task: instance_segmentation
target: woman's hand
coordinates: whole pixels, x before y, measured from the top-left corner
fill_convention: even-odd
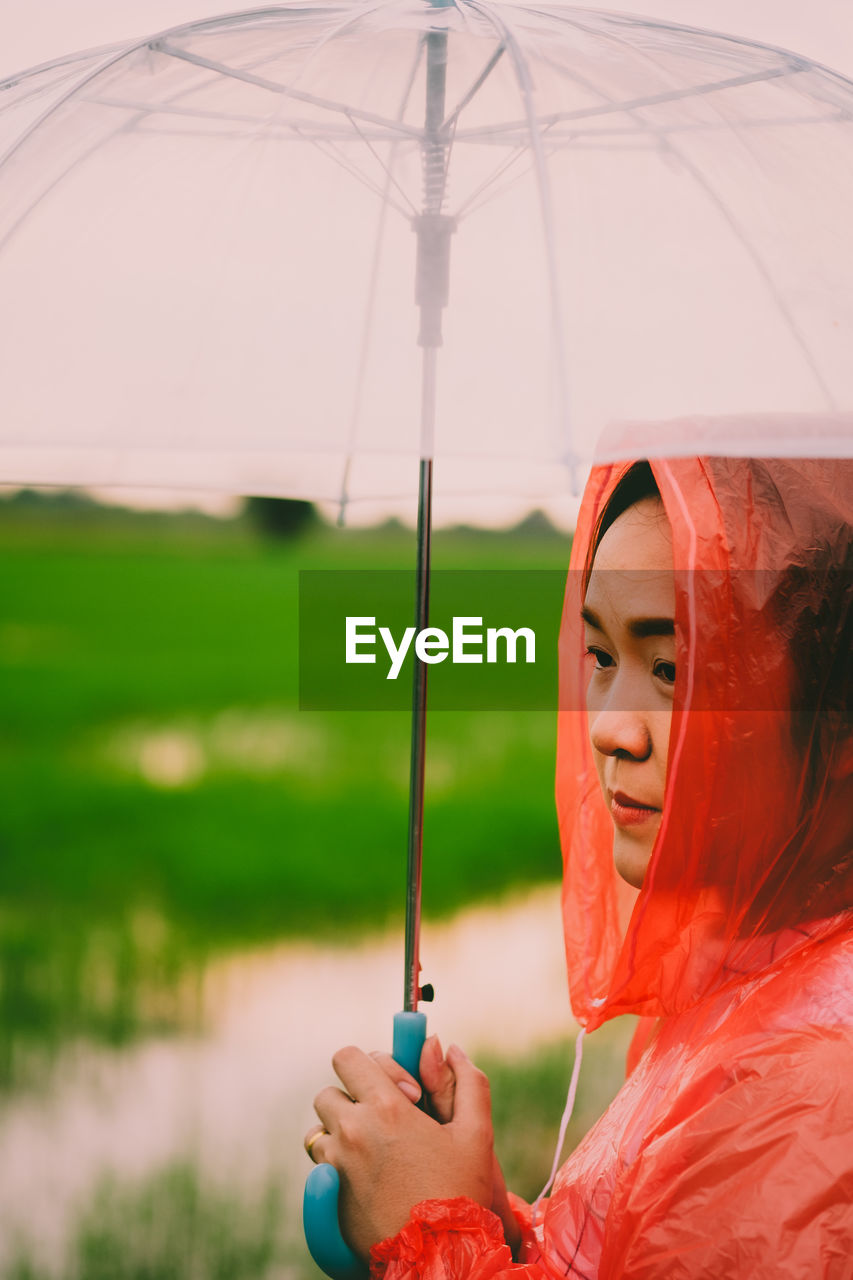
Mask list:
[[[492,1124],[488,1080],[455,1045],[442,1060],[453,1077],[452,1114],[444,1123],[416,1108],[376,1059],[351,1046],[333,1056],[334,1068],[344,1088],[327,1087],[316,1097],[314,1106],[324,1131],[310,1143],[312,1159],[332,1163],[342,1176],[339,1214],[342,1231],[354,1251],[366,1259],[372,1245],[402,1229],[413,1205],[425,1199],[467,1196],[488,1208],[492,1207],[494,1171]],[[448,1102],[445,1093],[438,1089],[439,1101]],[[315,1128],[306,1138],[306,1144],[319,1132]]]
[[[453,1047],[445,1059],[438,1037],[434,1035],[426,1039],[419,1062],[420,1084],[387,1053],[376,1052],[370,1055],[382,1068],[388,1076],[406,1096],[417,1102],[420,1097],[422,1085],[427,1113],[443,1125],[453,1121],[456,1086],[456,1075],[448,1058],[455,1053],[462,1053]],[[519,1225],[510,1207],[504,1177],[496,1155],[492,1152],[492,1195],[487,1205],[502,1221],[505,1237],[515,1257],[521,1239]]]
[[[430,1112],[442,1123],[448,1123],[454,1116],[455,1076],[451,1065],[443,1055],[438,1037],[433,1035],[425,1042],[419,1065],[421,1081],[426,1097],[426,1104]],[[510,1206],[504,1176],[497,1158],[493,1151],[492,1198],[488,1207],[501,1219],[506,1240],[515,1256],[521,1241],[520,1228]],[[387,1071],[392,1066],[397,1074],[402,1071],[389,1055],[384,1055],[383,1065]],[[398,1082],[398,1087],[403,1087],[412,1078],[403,1072],[406,1079]]]

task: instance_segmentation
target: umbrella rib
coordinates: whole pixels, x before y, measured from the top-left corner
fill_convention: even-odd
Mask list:
[[[704,175],[683,153],[669,137],[659,137],[660,148],[674,157],[694,180],[724,219],[752,262],[777,306],[821,392],[830,408],[837,408],[834,398],[812,356],[795,320],[761,256],[734,215]],[[768,74],[754,79],[756,83],[776,77]],[[793,67],[795,71],[806,70],[805,65]],[[654,125],[649,128],[653,135],[659,134]],[[641,117],[639,122],[649,129]],[[655,66],[655,60],[645,55]],[[601,90],[593,90],[603,97]],[[581,80],[589,89],[589,84]]]
[[[853,88],[853,80],[835,69],[783,47],[739,35],[685,25],[665,20],[623,13],[610,13],[603,15],[608,26],[618,25],[651,29],[681,36],[697,37],[701,40],[711,37],[720,45],[735,46],[741,55],[745,48],[749,53],[774,54],[803,71],[815,71],[845,87],[846,92]],[[596,24],[584,21],[578,16],[582,11],[578,10],[573,14],[559,15],[562,21],[586,33],[600,34],[602,22]],[[611,36],[624,47],[636,48],[631,42],[620,36]],[[549,12],[547,10],[533,10],[541,14]]]
[[[198,91],[198,86],[184,88],[167,101],[161,101],[158,105],[100,97],[94,97],[86,99],[96,105],[128,109],[144,115],[153,114],[181,114],[191,117],[217,119],[252,124],[264,129],[271,128],[268,116],[261,117],[238,113],[219,113],[201,108],[179,105],[176,99]],[[300,127],[309,125],[323,133],[330,134],[336,129],[334,125],[313,121],[297,119],[296,124]],[[267,54],[250,62],[245,69],[250,73],[276,59],[274,54]],[[293,121],[277,119],[274,126],[284,130],[293,126]],[[203,28],[209,24],[207,20],[178,29],[182,32],[195,27]],[[269,16],[276,11],[261,11],[251,16],[262,17]],[[340,129],[339,135],[342,140],[350,137],[346,130]],[[174,33],[170,31],[156,39],[162,40]],[[375,135],[379,139],[388,137],[383,131]],[[303,132],[299,133],[300,139],[308,136]]]
[[[121,61],[127,55],[127,49],[123,48],[116,53],[112,47],[104,51],[106,57],[86,75],[82,81],[73,84],[44,110],[42,114],[29,124],[0,158],[0,170],[42,125],[103,71]]]
[[[207,19],[177,28],[171,28],[155,39],[148,37],[118,45],[110,45],[49,61],[15,74],[0,83],[0,89],[13,87],[29,76],[37,76],[53,68],[92,58],[102,59],[81,79],[75,82],[46,107],[42,114],[29,124],[0,157],[0,169],[46,121],[78,94],[82,97],[82,93],[101,73],[116,65],[131,54],[146,48],[157,49],[167,36],[218,24],[224,21],[222,17],[212,21]],[[276,10],[258,10],[252,16],[257,17],[275,14]],[[224,15],[232,19],[243,14]],[[174,56],[174,51],[164,48],[163,52],[168,52]]]
[[[512,154],[505,159],[489,177],[485,179],[468,197],[458,209],[456,216],[462,217],[482,207],[483,201],[478,202],[478,198],[504,176],[512,166],[516,165],[527,153],[527,146],[518,146]],[[530,171],[530,164],[519,173],[514,174],[508,182],[499,187],[497,191],[493,193],[498,195],[507,190]]]
[[[368,190],[393,208],[405,218],[409,218],[409,211],[391,198],[390,193],[382,188],[379,184],[359,170],[352,162],[342,155],[332,141],[302,135],[324,156],[336,163],[364,186]],[[299,136],[299,129],[293,130]]]
[[[16,87],[28,79],[35,79],[47,72],[62,67],[73,68],[73,64],[80,63],[97,58],[107,58],[125,50],[125,44],[113,44],[75,52],[36,65],[14,73],[0,80],[0,92]],[[35,85],[26,96],[28,97],[40,91],[39,86]]]
[[[391,169],[381,157],[367,136],[357,123],[355,119],[351,117],[351,122],[356,133],[362,140],[370,153],[374,158],[386,177],[386,184],[382,199],[389,200],[391,184],[397,190],[409,207],[411,216],[417,216],[417,208],[397,179],[395,178]]]
[[[492,55],[479,75],[468,90],[459,101],[456,106],[440,125],[439,132],[447,131],[455,124],[464,108],[472,101],[490,75],[505,52],[505,46],[502,42]]]
[[[96,104],[117,107],[125,106],[142,114],[157,113],[168,113],[196,115],[200,118],[208,116],[212,118],[229,119],[239,122],[253,123],[261,127],[267,127],[268,116],[262,117],[237,114],[214,113],[200,108],[179,106],[178,100],[198,91],[199,85],[183,87],[166,101],[162,100],[157,105],[133,102],[123,103],[115,99],[103,98],[92,98],[87,100]],[[252,71],[275,60],[275,55],[267,54],[247,63],[247,69]],[[208,22],[204,21],[190,26],[205,28]],[[158,40],[175,33],[171,31],[161,34]],[[268,16],[265,11],[259,11],[255,16]],[[181,34],[189,28],[179,28]]]
[[[0,114],[36,99],[45,92],[45,84],[40,82],[39,76],[34,73],[34,84],[25,84],[27,76],[23,74],[0,83],[0,95],[20,88],[19,92],[14,94],[11,101],[3,101],[0,97]],[[60,92],[63,85],[67,85],[70,79],[73,85],[75,76],[79,76],[79,68],[75,64],[75,60],[67,59],[65,63],[57,66],[66,65],[67,69],[62,76],[58,76],[50,82],[51,86],[57,88]]]
[[[175,57],[218,73],[235,77],[278,93],[343,113],[354,123],[354,116],[391,130],[391,136],[420,138],[422,131],[367,113],[355,111],[343,105],[331,103],[246,73],[242,74],[230,68],[170,47],[164,39],[140,41],[130,46],[111,46],[103,50],[104,58],[82,81],[75,84],[36,119],[0,158],[0,170],[39,127],[62,106],[94,80],[100,72],[120,61],[131,52],[146,47],[169,56]],[[404,217],[409,217],[408,211],[390,199],[389,195],[328,146],[324,149],[316,139],[309,139],[321,152],[339,164],[373,193],[382,197]],[[24,219],[66,175],[72,165],[70,164],[15,221],[0,241],[0,248],[8,243]],[[95,150],[102,140],[99,139],[90,150]],[[297,127],[294,131],[298,136],[304,136]]]
[[[124,109],[144,115],[174,115],[188,118],[255,125],[259,127],[266,127],[265,117],[243,113],[228,113],[191,107],[186,107],[166,102],[150,103],[99,96],[85,99],[94,105],[120,110]]]
[[[706,176],[672,143],[668,141],[667,148],[701,188],[726,222],[748,255],[776,304],[821,392],[825,398],[829,409],[838,409],[837,404],[833,395],[818,367],[793,315],[759,252],[726,204],[710,184]]]
[[[739,122],[737,126],[738,130],[765,129],[809,125],[843,123],[849,119],[840,111],[834,114],[819,116],[796,116],[762,117]],[[594,129],[572,129],[567,136],[573,139],[617,139],[621,137],[627,139],[648,137],[651,128],[647,125],[636,129],[621,127]],[[699,122],[663,124],[654,126],[653,131],[655,136],[692,133],[710,133],[731,129],[731,124],[726,122],[713,123],[708,121]],[[564,136],[558,133],[552,136]]]
[[[838,106],[833,114],[820,116],[767,117],[739,122],[738,128],[789,126],[799,124],[842,122],[850,119],[851,115]],[[714,131],[732,127],[727,123],[697,122],[654,125],[653,133],[658,136],[669,132]],[[603,99],[605,103],[612,106],[613,100],[608,98],[584,76],[567,68],[552,58],[544,57],[545,64],[560,76],[566,76]],[[640,130],[630,130],[625,126],[605,127],[601,129],[594,129],[573,131],[572,137],[597,136],[601,134],[634,133],[648,132],[650,127],[640,118]],[[610,40],[623,45],[624,41],[619,36],[609,36]],[[811,70],[815,68],[802,65],[797,70]],[[571,22],[583,30],[588,30],[583,24]],[[777,54],[783,51],[771,50]]]
[[[305,138],[307,129],[314,129],[325,137],[336,137],[343,141],[352,134],[341,125],[298,118],[292,119],[278,118],[272,123],[260,116],[238,113],[221,113],[213,111],[164,103],[155,104],[101,97],[92,97],[85,100],[94,105],[135,112],[144,116],[171,115],[189,119],[217,121],[229,123],[254,125],[268,133],[298,131],[301,138]],[[371,132],[358,127],[358,133],[365,142],[369,139],[376,141],[390,140],[386,131]]]
[[[317,138],[308,138],[324,156],[337,163],[354,178],[362,183],[371,193],[380,197],[405,218],[409,218],[409,211],[390,198],[390,194],[383,191],[381,187],[363,174],[350,162],[335,151],[330,143],[322,144]],[[24,220],[63,179],[80,157],[74,157],[70,163],[28,207],[15,221],[0,240],[0,250],[10,241]],[[0,169],[30,135],[41,121],[53,113],[53,106],[43,117],[36,121],[0,160]],[[89,150],[87,154],[91,154],[101,145],[102,139],[98,139]],[[303,136],[297,127],[293,127],[293,131],[297,136]]]
[[[801,73],[809,68],[801,65],[790,65],[773,69],[759,75],[750,74],[683,89],[676,89],[623,102],[610,102],[593,107],[579,108],[573,111],[556,113],[541,118],[539,122],[540,128],[556,123],[587,119],[608,114],[625,113],[644,108],[701,96]],[[496,134],[512,130],[522,131],[529,129],[529,121],[523,120],[473,128],[460,132],[459,137],[464,140],[490,134]]]
[[[190,52],[172,47],[164,41],[157,41],[150,46],[153,50],[191,63],[220,75],[236,79],[253,86],[330,111],[339,113],[351,119],[356,117],[369,123],[381,125],[400,135],[420,140],[423,130],[389,120],[381,115],[352,108],[346,105],[286,86],[278,82],[230,67]]]
[[[833,395],[826,383],[791,312],[777,286],[759,251],[740,224],[731,210],[711,184],[707,176],[678,148],[670,137],[660,139],[661,148],[674,157],[694,180],[725,221],[748,256],[777,306],[779,311],[803,357],[830,409],[837,408]],[[798,72],[808,69],[807,64],[795,64],[793,70]],[[646,54],[646,59],[657,65],[657,60]],[[766,80],[774,77],[767,75],[757,80]],[[722,114],[717,105],[717,114]]]
[[[293,119],[273,135],[266,131],[262,137],[254,140],[264,144],[295,145],[311,143],[319,147],[352,141],[352,134],[342,130],[328,129],[314,132],[316,125]],[[231,140],[235,144],[253,141],[225,128],[195,129],[189,126],[168,128],[152,122],[142,122],[133,126],[141,137],[179,137],[199,139],[215,138]],[[371,181],[353,167],[352,172],[369,186]],[[401,205],[394,205],[408,218],[408,211]],[[371,190],[378,189],[375,183]],[[351,163],[341,160],[342,164]]]
[[[457,217],[469,216],[483,206],[487,202],[479,198],[491,189],[489,199],[498,197],[510,189],[530,172],[535,162],[531,161],[520,171],[515,173],[505,182],[498,185],[502,176],[506,175],[510,167],[517,164],[526,154],[527,149],[520,147],[474,190],[456,212]],[[559,148],[551,147],[546,154],[552,154]]]
[[[486,8],[476,0],[469,0],[471,7],[495,27],[509,50],[526,114],[528,131],[531,139],[545,244],[546,274],[550,304],[560,421],[567,431],[567,450],[561,460],[567,462],[571,471],[573,491],[576,487],[576,456],[574,452],[568,381],[564,362],[565,344],[565,332],[561,305],[556,283],[557,277],[556,242],[551,192],[542,144],[543,121],[538,118],[533,108],[533,90],[526,62],[514,33],[505,18]]]
[[[380,260],[385,231],[387,202],[383,200],[380,210],[372,258],[366,311],[360,346],[358,368],[352,411],[350,417],[347,445],[339,498],[338,524],[343,525],[347,506],[350,500],[349,487],[352,466],[361,413],[367,364],[369,355],[378,285]],[[418,42],[410,75],[402,96],[398,113],[401,117],[406,109],[422,58],[424,46],[422,42]],[[390,163],[386,170],[386,188],[391,179]],[[397,142],[392,142],[392,150]]]
[[[86,158],[91,155],[100,147],[102,140],[97,138],[82,155],[74,155],[59,174],[58,173],[45,189],[19,214],[12,224],[0,238],[0,252],[2,252],[26,219],[58,185],[62,182],[70,171],[82,158]],[[0,169],[12,153],[10,152],[0,160]]]

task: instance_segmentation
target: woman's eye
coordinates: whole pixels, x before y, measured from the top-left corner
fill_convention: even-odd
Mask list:
[[[586,650],[587,655],[595,659],[597,669],[602,670],[606,669],[614,665],[614,660],[611,655],[602,649],[589,645]]]
[[[654,674],[667,684],[674,684],[676,676],[676,667],[674,662],[661,661],[655,664],[654,670]]]

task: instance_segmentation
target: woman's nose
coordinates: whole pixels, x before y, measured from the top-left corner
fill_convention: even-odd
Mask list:
[[[624,709],[602,709],[595,713],[590,712],[590,738],[594,749],[605,756],[620,756],[642,761],[650,756],[652,749],[652,738],[646,716],[640,711]]]

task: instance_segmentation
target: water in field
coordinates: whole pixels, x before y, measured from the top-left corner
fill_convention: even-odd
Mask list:
[[[197,1035],[152,1036],[124,1050],[66,1045],[38,1088],[7,1094],[0,1125],[0,1228],[5,1252],[1,1275],[17,1275],[11,1261],[28,1250],[47,1275],[75,1274],[76,1280],[105,1274],[170,1273],[182,1249],[195,1249],[194,1275],[215,1274],[224,1264],[210,1255],[214,1236],[199,1224],[215,1219],[230,1261],[245,1274],[311,1275],[298,1241],[298,1204],[307,1163],[300,1139],[312,1122],[311,1098],[332,1076],[328,1058],[338,1045],[354,1042],[369,1048],[389,1045],[391,1013],[401,1005],[401,945],[396,933],[340,947],[297,942],[237,955],[208,965],[197,993],[203,1028]],[[468,910],[450,922],[423,927],[424,977],[436,986],[437,998],[429,1017],[445,1044],[457,1039],[471,1054],[494,1062],[531,1055],[571,1029],[564,973],[557,887],[550,887],[500,905]],[[571,1061],[561,1046],[555,1067],[558,1096]],[[144,1244],[145,1264],[127,1262],[133,1239]],[[126,1242],[115,1257],[113,1236]],[[546,1166],[550,1152],[540,1149],[537,1156]],[[192,1247],[193,1231],[205,1242]],[[68,1249],[77,1250],[72,1271]]]

